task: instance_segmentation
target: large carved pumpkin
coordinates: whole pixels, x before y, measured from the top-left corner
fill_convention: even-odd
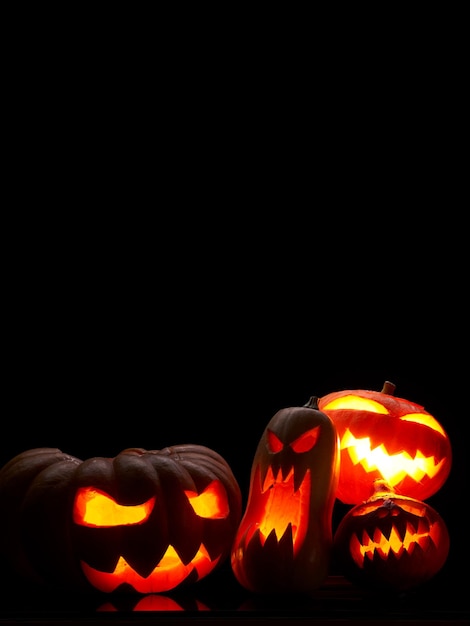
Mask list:
[[[231,563],[234,574],[242,586],[253,592],[309,592],[320,586],[328,574],[332,541],[332,513],[338,476],[338,439],[333,423],[327,415],[318,410],[317,398],[313,396],[305,406],[282,409],[275,414],[265,428],[255,453],[251,471],[247,505],[232,548]]]
[[[25,451],[6,464],[0,472],[0,500],[2,507],[0,526],[0,552],[20,575],[45,583],[94,588],[105,593],[118,589],[146,593],[161,593],[204,578],[228,556],[241,515],[241,494],[239,486],[228,464],[218,453],[203,446],[180,445],[159,450],[126,449],[113,458],[95,457],[83,462],[56,449],[44,448]]]
[[[338,485],[337,498],[345,504],[356,504],[367,499],[370,495],[372,486],[376,480],[385,480],[395,491],[424,501],[438,491],[447,479],[452,465],[452,453],[449,437],[439,422],[421,406],[408,400],[394,396],[395,385],[387,381],[381,392],[360,389],[337,391],[319,398],[319,408],[330,416],[336,427],[340,440],[341,469]]]
[[[347,512],[336,529],[334,536],[334,554],[344,575],[357,585],[370,588],[380,588],[401,591],[422,585],[438,573],[446,561],[449,551],[449,535],[445,522],[436,510],[427,503],[405,496],[396,494],[382,481],[375,481],[374,492],[368,500],[355,506]]]

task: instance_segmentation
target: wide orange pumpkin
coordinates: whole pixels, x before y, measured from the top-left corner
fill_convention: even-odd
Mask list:
[[[376,480],[385,480],[394,491],[421,500],[427,499],[440,489],[448,477],[452,462],[451,444],[448,435],[440,423],[422,406],[408,400],[394,396],[395,385],[387,380],[380,392],[361,389],[336,391],[319,398],[319,408],[333,420],[339,436],[341,464],[337,493],[337,498],[345,504],[356,504],[365,500],[370,496],[372,486]]]
[[[239,486],[227,462],[216,452],[203,446],[189,444],[148,451],[140,448],[126,449],[113,458],[95,457],[82,461],[54,448],[39,448],[26,451],[13,458],[0,470],[0,501],[3,507],[0,522],[0,555],[20,576],[39,583],[111,592],[116,589],[147,594],[164,592],[204,578],[228,557],[241,514],[241,494]]]

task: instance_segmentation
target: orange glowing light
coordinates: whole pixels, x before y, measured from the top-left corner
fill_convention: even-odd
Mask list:
[[[89,582],[100,591],[111,592],[123,583],[131,585],[136,591],[147,594],[164,592],[174,588],[186,579],[195,569],[200,579],[215,568],[220,558],[212,559],[203,544],[190,562],[184,565],[173,546],[169,546],[161,560],[148,576],[140,576],[121,555],[113,572],[98,571],[82,560],[82,569]],[[153,497],[141,504],[130,506],[118,504],[110,495],[92,487],[84,487],[77,490],[73,512],[74,523],[88,527],[103,528],[141,524],[147,520],[154,507],[157,498]],[[230,512],[226,490],[219,480],[213,480],[201,494],[187,489],[185,493],[195,513],[201,518],[218,519],[226,518]]]
[[[318,398],[313,395],[303,407],[288,407],[277,412],[267,424],[258,443],[252,465],[247,505],[232,546],[231,555],[231,568],[241,585],[252,592],[310,592],[317,588],[326,578],[332,544],[331,518],[339,474],[339,438],[332,420],[318,408]]]
[[[389,412],[383,404],[370,399],[360,397],[353,395],[347,395],[336,399],[323,406],[321,410],[337,410],[344,409],[362,411],[366,411],[381,414],[389,414]]]
[[[128,506],[120,505],[111,497],[107,494],[92,487],[83,487],[77,490],[73,511],[73,519],[75,523],[86,526],[107,527],[111,527],[121,525],[128,525],[139,524],[147,520],[154,506],[155,501],[154,497],[143,503],[138,505]]]
[[[347,395],[333,400],[322,407],[322,410],[341,410],[345,409],[359,411],[366,411],[380,414],[389,415],[390,411],[381,403],[367,398],[363,398],[353,395]],[[425,413],[411,413],[398,418],[403,421],[410,421],[422,424],[440,433],[441,435],[446,436],[445,431],[436,419],[432,415]]]
[[[423,518],[419,520],[417,528],[409,522],[406,523],[405,531],[399,531],[394,525],[386,536],[379,528],[375,528],[372,538],[365,529],[360,540],[356,534],[352,535],[350,541],[350,552],[352,557],[358,566],[362,568],[366,557],[370,560],[373,560],[375,554],[386,560],[391,552],[398,558],[406,551],[410,556],[418,545],[424,552],[431,546],[436,547],[440,545],[443,540],[443,528],[441,523],[435,523],[430,525],[427,519]]]
[[[271,467],[269,467],[256,504],[256,511],[253,517],[258,523],[252,523],[246,534],[246,543],[248,544],[251,538],[255,533],[259,533],[259,540],[262,546],[268,537],[278,543],[287,533],[291,535],[294,553],[298,551],[303,542],[308,524],[310,489],[310,471],[307,472],[298,490],[294,486],[294,469],[291,469],[286,478],[282,479],[281,472],[275,477]]]
[[[184,491],[187,497],[196,514],[200,517],[214,519],[219,519],[226,518],[229,514],[229,505],[226,492],[221,482],[214,479],[201,494],[191,491]]]
[[[370,486],[375,479],[383,479],[398,492],[424,500],[434,494],[445,482],[449,474],[452,461],[452,453],[449,438],[441,424],[421,406],[393,395],[394,385],[386,381],[381,392],[365,390],[334,392],[320,400],[319,405],[331,418],[336,426],[340,442],[341,468],[336,498],[346,503],[356,504],[367,499]]]
[[[308,491],[306,495],[305,489],[309,490],[310,482],[310,475],[308,471],[301,488],[295,491],[294,486],[294,470],[291,469],[285,480],[275,480],[271,468],[269,468],[264,483],[263,491],[266,495],[264,512],[260,517],[259,529],[263,537],[267,536],[274,530],[278,540],[282,537],[290,523],[291,526],[294,545],[303,538],[298,535],[305,526],[301,524],[301,515],[304,508],[308,512]]]
[[[366,472],[378,471],[391,487],[396,486],[408,475],[418,482],[425,477],[434,477],[441,469],[442,465],[446,462],[445,458],[436,464],[434,456],[426,457],[418,450],[414,457],[404,451],[394,454],[389,454],[384,443],[375,448],[371,448],[371,442],[369,437],[355,438],[347,428],[340,442],[340,451],[347,450],[353,465],[361,464]]]
[[[212,560],[202,544],[199,550],[191,562],[184,566],[174,548],[170,546],[159,563],[149,575],[145,577],[141,576],[129,565],[125,559],[121,556],[113,572],[103,572],[95,569],[82,561],[82,568],[87,578],[97,589],[106,593],[110,593],[123,583],[131,585],[137,592],[147,594],[169,591],[178,585],[190,574],[193,569],[197,570],[199,578],[206,576],[218,563],[219,558]]]
[[[373,493],[367,501],[356,505],[347,513],[338,526],[334,539],[336,555],[344,570],[345,576],[360,585],[368,585],[377,588],[407,589],[423,583],[439,571],[445,562],[449,551],[449,535],[445,522],[437,512],[426,503],[407,496],[396,494],[383,480],[377,479],[373,485]]]

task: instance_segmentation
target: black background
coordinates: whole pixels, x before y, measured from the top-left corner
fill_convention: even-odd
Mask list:
[[[173,68],[163,61],[149,69],[128,61],[128,51],[118,45],[85,58],[83,41],[64,57],[65,36],[58,43],[42,38],[37,46],[17,45],[9,78],[5,176],[9,210],[4,214],[2,289],[2,437],[0,465],[29,447],[55,447],[80,458],[113,456],[126,447],[157,449],[180,443],[198,443],[214,448],[229,462],[246,498],[253,455],[264,427],[276,411],[340,389],[380,389],[386,379],[396,384],[396,395],[423,405],[449,433],[454,453],[453,468],[446,484],[430,501],[448,524],[451,540],[450,555],[436,585],[443,594],[462,587],[461,564],[468,561],[466,483],[468,478],[467,427],[468,352],[467,245],[462,200],[466,195],[462,150],[464,91],[459,68],[459,39],[418,47],[399,60],[394,45],[379,58],[358,41],[326,69],[330,51],[313,55],[307,41],[297,40],[294,49],[259,50],[245,65],[234,50],[221,60],[213,47],[199,47],[198,58],[184,54]],[[141,61],[149,52],[144,41],[136,54]],[[333,522],[335,526],[345,510],[337,506]]]
[[[460,567],[467,551],[465,488],[468,466],[466,450],[466,336],[462,318],[464,310],[455,276],[442,270],[442,255],[406,229],[406,237],[394,230],[400,266],[388,267],[370,242],[378,233],[363,220],[355,227],[364,247],[359,255],[356,243],[338,249],[296,226],[298,236],[272,233],[272,220],[262,221],[258,233],[245,221],[211,231],[209,215],[204,229],[199,215],[192,226],[174,230],[168,243],[169,224],[153,216],[145,221],[121,219],[120,227],[133,223],[133,234],[123,233],[120,240],[109,234],[114,222],[105,221],[99,234],[91,235],[93,220],[81,224],[90,230],[73,237],[63,232],[18,249],[8,305],[6,368],[4,376],[5,424],[9,425],[1,451],[2,463],[23,450],[35,447],[56,447],[82,459],[94,456],[114,456],[128,446],[155,449],[182,443],[199,443],[215,449],[229,462],[246,499],[253,455],[265,425],[278,409],[305,404],[311,395],[321,396],[339,389],[381,389],[385,379],[396,384],[396,395],[423,405],[449,433],[454,455],[452,471],[445,485],[429,500],[447,523],[452,544],[447,562],[433,583],[447,609],[464,595]],[[235,600],[226,599],[230,607],[244,595],[224,566]],[[334,529],[348,508],[336,502],[332,523]],[[342,235],[350,237],[349,226]]]

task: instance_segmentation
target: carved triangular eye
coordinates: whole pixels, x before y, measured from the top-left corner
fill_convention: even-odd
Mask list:
[[[226,492],[220,481],[214,480],[206,487],[202,493],[198,493],[193,491],[184,491],[194,511],[199,517],[211,519],[220,519],[228,517],[229,513],[229,505]]]
[[[280,439],[270,430],[268,428],[267,432],[267,436],[268,448],[270,452],[275,453],[279,452],[283,449],[284,445]]]
[[[73,511],[73,518],[75,523],[80,525],[98,527],[111,527],[123,525],[131,525],[140,524],[146,521],[152,512],[156,500],[154,496],[142,504],[131,506],[126,506],[118,504],[110,495],[92,487],[80,487],[76,493]]]
[[[312,449],[315,445],[318,439],[320,432],[320,427],[319,425],[314,428],[307,431],[290,444],[291,448],[297,453],[301,453],[306,452]]]

